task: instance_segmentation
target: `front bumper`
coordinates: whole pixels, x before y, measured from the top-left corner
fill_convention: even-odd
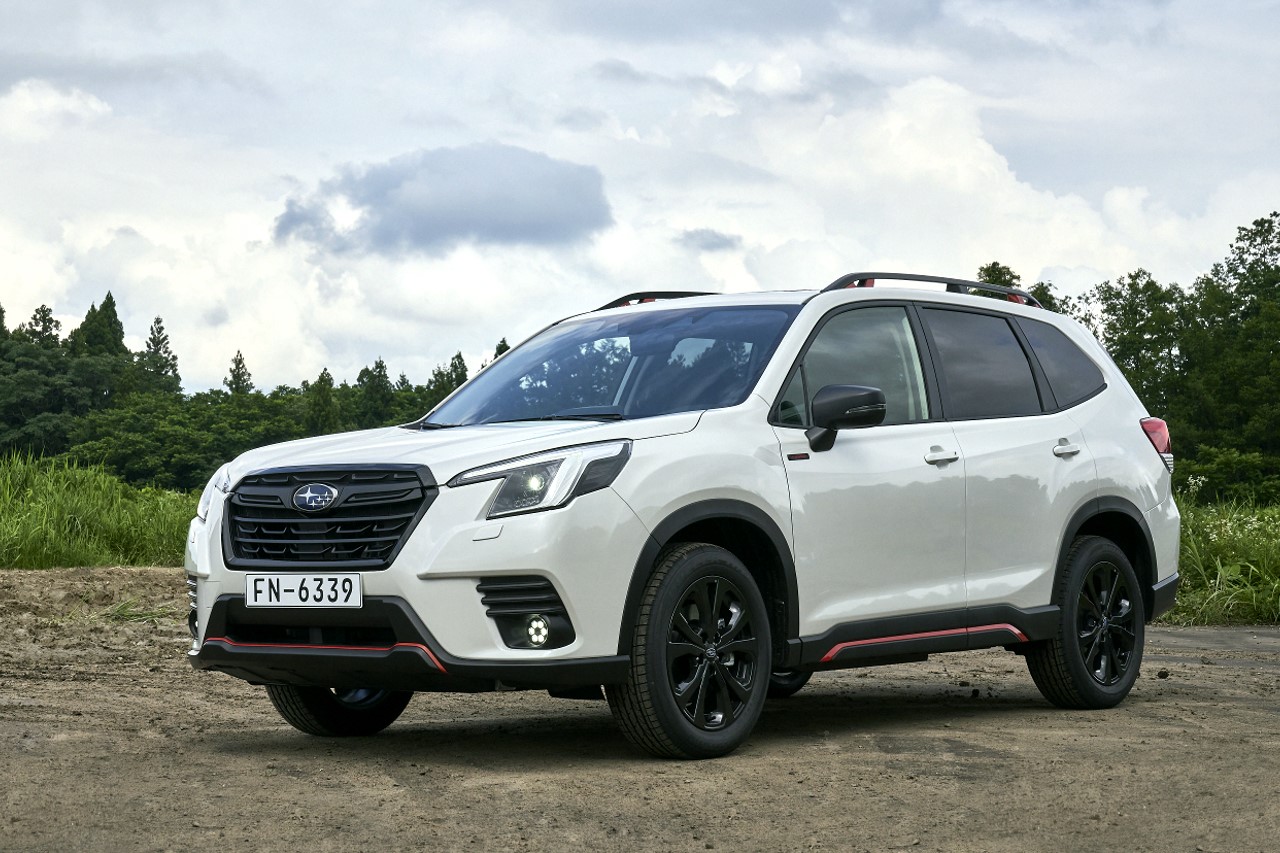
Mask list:
[[[621,682],[630,664],[626,655],[564,660],[483,661],[460,659],[446,653],[403,598],[368,597],[359,611],[330,610],[304,611],[247,609],[242,595],[224,594],[213,603],[203,641],[187,655],[193,668],[222,672],[251,682],[326,687],[367,687],[430,692],[480,692],[498,689],[528,689],[586,686]]]

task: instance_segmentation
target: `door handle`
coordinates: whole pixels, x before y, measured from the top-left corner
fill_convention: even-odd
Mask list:
[[[931,465],[938,465],[956,461],[960,458],[957,451],[951,450],[944,450],[939,446],[935,446],[930,448],[930,452],[925,454],[924,461]]]
[[[1079,453],[1081,449],[1079,445],[1068,443],[1063,439],[1062,441],[1053,448],[1054,455],[1063,458],[1071,457]]]

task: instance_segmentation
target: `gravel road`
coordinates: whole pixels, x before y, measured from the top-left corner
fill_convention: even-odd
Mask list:
[[[1019,657],[997,650],[938,656],[921,664],[820,674],[794,698],[769,703],[753,738],[733,756],[709,762],[659,762],[629,750],[602,703],[553,699],[544,694],[418,695],[398,723],[376,738],[331,741],[305,736],[278,719],[263,691],[223,675],[192,672],[185,660],[184,594],[179,569],[0,570],[0,851],[114,850],[600,850],[1275,851],[1280,843],[1280,628],[1151,629],[1141,679],[1118,709],[1099,712],[1060,712],[1041,700]]]

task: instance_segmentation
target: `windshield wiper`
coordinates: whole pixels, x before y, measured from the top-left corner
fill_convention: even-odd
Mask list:
[[[484,423],[508,423],[546,421],[571,420],[618,421],[626,418],[622,413],[615,411],[587,412],[570,412],[540,416],[489,421]]]
[[[458,424],[437,423],[424,421],[416,424],[416,427],[421,430],[427,430],[451,428],[459,426]]]

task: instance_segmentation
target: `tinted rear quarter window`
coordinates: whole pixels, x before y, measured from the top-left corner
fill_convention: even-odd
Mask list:
[[[944,380],[945,416],[950,419],[994,418],[1039,414],[1042,410],[1032,370],[1024,352],[1007,320],[998,316],[940,309],[922,309],[940,359],[939,370]]]
[[[1081,349],[1056,327],[1039,321],[1019,319],[1019,324],[1044,372],[1059,407],[1069,407],[1092,395],[1105,386],[1105,379],[1100,369]]]

